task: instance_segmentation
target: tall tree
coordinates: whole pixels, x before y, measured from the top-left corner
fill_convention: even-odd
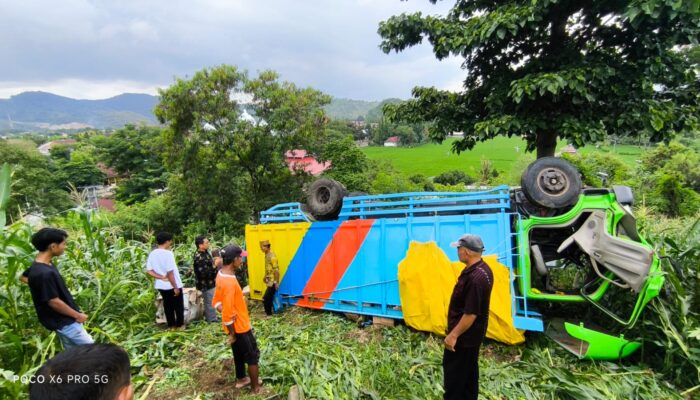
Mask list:
[[[350,135],[346,135],[329,141],[325,144],[321,153],[321,159],[330,161],[331,165],[330,169],[325,172],[324,175],[340,182],[351,192],[368,192],[370,187],[367,177],[368,160],[364,153],[358,148]]]
[[[61,183],[51,171],[50,160],[43,156],[35,149],[28,149],[0,140],[0,159],[4,163],[8,163],[12,168],[12,185],[10,195],[7,204],[6,212],[8,216],[8,222],[14,221],[23,214],[34,212],[49,215],[65,210],[73,206],[67,192],[61,189]]]
[[[644,135],[654,141],[667,140],[678,132],[698,128],[699,86],[695,71],[678,50],[682,46],[698,42],[700,35],[700,0],[612,0],[590,1],[566,0],[519,0],[504,2],[477,0],[458,0],[446,16],[424,16],[419,13],[394,16],[380,24],[378,32],[383,39],[380,46],[384,52],[401,51],[428,39],[437,58],[442,59],[452,55],[464,58],[463,68],[468,72],[461,93],[455,93],[432,88],[416,87],[413,91],[414,99],[403,104],[385,106],[385,115],[394,120],[435,122],[430,128],[430,137],[439,142],[452,131],[464,131],[464,139],[455,142],[453,149],[459,152],[498,135],[520,135],[526,139],[528,151],[536,149],[538,158],[553,155],[558,137],[580,146],[603,139],[608,133],[623,136]]]
[[[155,111],[158,120],[169,125],[164,136],[169,155],[168,164],[189,191],[193,202],[209,219],[216,218],[217,207],[209,207],[198,196],[205,196],[205,191],[216,193],[217,188],[228,189],[231,197],[225,200],[228,204],[248,202],[254,214],[279,202],[292,200],[300,196],[304,177],[291,175],[284,159],[284,152],[301,147],[309,150],[323,133],[327,121],[322,106],[330,102],[330,98],[311,88],[297,88],[293,83],[279,82],[276,72],[262,71],[257,78],[252,79],[244,72],[233,66],[224,65],[197,72],[191,79],[178,79],[170,88],[160,91],[160,101]]]
[[[162,128],[128,125],[109,136],[97,136],[92,139],[96,146],[101,159],[108,165],[118,172],[124,179],[118,183],[116,194],[117,199],[127,204],[141,202],[149,198],[154,190],[166,188],[167,178],[163,157],[163,139],[161,135]]]

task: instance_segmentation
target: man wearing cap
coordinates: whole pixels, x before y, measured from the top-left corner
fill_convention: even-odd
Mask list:
[[[490,298],[493,282],[493,275],[491,270],[481,257],[484,247],[481,237],[471,234],[466,234],[450,245],[457,248],[459,260],[466,265],[461,273],[453,290],[448,310],[448,320],[447,335],[444,341],[445,347],[443,361],[445,399],[478,399],[478,381],[479,375],[478,364],[479,348],[485,336],[488,322]]]
[[[212,304],[217,311],[221,312],[223,329],[233,352],[236,378],[235,388],[241,388],[250,384],[252,393],[260,393],[260,387],[258,363],[260,353],[254,336],[246,303],[242,291],[235,274],[236,269],[240,268],[242,264],[242,258],[248,254],[239,247],[234,245],[228,245],[219,251],[222,258],[222,267],[217,275],[215,292]],[[248,372],[250,376],[246,376],[245,365],[248,364]]]
[[[261,250],[265,255],[265,274],[264,281],[267,287],[266,291],[263,297],[265,313],[270,317],[273,313],[273,303],[275,295],[279,285],[279,272],[278,261],[275,253],[271,251],[271,245],[269,240],[261,240],[260,245]]]

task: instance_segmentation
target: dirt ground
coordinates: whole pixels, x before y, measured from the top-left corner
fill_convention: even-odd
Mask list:
[[[147,396],[147,400],[168,400],[176,398],[223,400],[234,399],[286,399],[287,395],[276,394],[271,388],[266,386],[263,379],[262,393],[257,395],[251,395],[249,386],[239,389],[235,389],[235,374],[232,356],[222,362],[206,362],[204,352],[200,349],[193,346],[186,351],[184,356],[179,359],[179,365],[189,366],[186,369],[192,379],[192,384],[186,387],[179,387],[164,389],[157,389],[158,384],[163,382],[163,371],[159,371],[161,378],[157,380],[152,391]],[[255,301],[249,304],[251,319],[265,318],[264,311]]]

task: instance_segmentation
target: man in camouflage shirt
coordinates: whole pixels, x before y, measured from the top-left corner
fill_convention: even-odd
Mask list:
[[[279,287],[279,272],[278,261],[275,253],[271,251],[271,246],[269,240],[264,240],[260,242],[261,251],[265,254],[265,274],[264,281],[267,287],[266,291],[263,297],[265,313],[269,316],[273,314],[273,303],[275,294]]]
[[[201,291],[204,297],[205,317],[207,322],[217,322],[218,318],[216,312],[211,303],[214,295],[217,269],[214,265],[213,259],[209,251],[209,242],[207,238],[203,236],[197,236],[195,239],[195,244],[197,248],[193,258],[193,264],[195,275],[197,289]]]

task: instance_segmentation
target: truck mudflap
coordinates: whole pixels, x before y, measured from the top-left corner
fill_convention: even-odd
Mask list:
[[[602,328],[598,327],[591,323],[577,322],[567,322],[561,319],[553,319],[548,324],[545,334],[557,343],[573,354],[582,359],[601,360],[618,360],[629,356],[635,352],[641,346],[640,342],[628,340],[622,334],[615,336],[604,332]]]

